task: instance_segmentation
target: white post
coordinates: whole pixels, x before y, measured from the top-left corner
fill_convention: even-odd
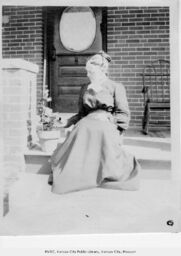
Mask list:
[[[3,93],[1,94],[4,100],[4,104],[3,115],[4,119],[3,130],[3,139],[4,145],[3,149],[4,167],[1,173],[4,184],[3,190],[1,194],[5,193],[8,195],[9,188],[12,184],[19,176],[20,172],[24,171],[25,169],[24,153],[27,148],[27,139],[28,135],[27,122],[29,118],[35,119],[36,113],[36,75],[38,71],[38,66],[24,60],[18,59],[2,59],[2,75]],[[10,205],[8,210],[11,210]],[[35,120],[31,120],[32,122]]]

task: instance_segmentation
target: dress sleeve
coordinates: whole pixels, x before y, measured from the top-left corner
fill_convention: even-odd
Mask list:
[[[80,90],[78,105],[79,110],[77,114],[74,115],[67,120],[67,123],[65,127],[66,128],[70,127],[71,125],[75,125],[80,119],[86,115],[85,112],[85,110],[83,104],[83,96],[87,87],[87,85],[83,85]]]
[[[126,92],[126,91],[123,85],[121,84],[116,84],[115,90],[114,93],[114,111],[115,123],[117,124],[118,130],[123,131],[121,130],[125,130],[128,128],[130,117],[130,113],[127,99]]]

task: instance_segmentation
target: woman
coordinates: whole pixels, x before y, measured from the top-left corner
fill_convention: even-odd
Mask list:
[[[68,120],[66,127],[75,126],[63,144],[57,147],[51,158],[51,163],[53,174],[53,180],[52,191],[59,194],[96,187],[104,187],[108,188],[134,190],[138,188],[138,175],[139,165],[135,157],[124,151],[121,146],[120,135],[128,128],[129,118],[129,110],[125,90],[123,86],[112,81],[107,77],[108,67],[111,60],[108,54],[101,51],[89,59],[86,65],[87,75],[91,83],[87,86],[83,87],[80,94],[79,107],[79,113]]]

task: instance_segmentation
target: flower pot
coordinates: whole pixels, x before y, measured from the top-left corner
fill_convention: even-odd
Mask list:
[[[44,152],[48,152],[52,153],[56,148],[60,138],[60,131],[58,130],[52,130],[48,131],[39,131],[38,133],[40,145],[42,149]]]

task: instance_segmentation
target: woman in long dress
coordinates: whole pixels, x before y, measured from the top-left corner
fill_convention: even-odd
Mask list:
[[[99,52],[88,60],[86,64],[87,75],[90,80],[90,84],[82,87],[79,102],[79,112],[68,120],[65,128],[74,125],[73,129],[62,145],[58,145],[51,158],[52,175],[52,192],[59,194],[97,187],[125,190],[136,190],[139,186],[139,180],[138,175],[140,167],[135,157],[123,149],[121,143],[121,136],[128,127],[130,115],[125,90],[122,84],[119,84],[109,79],[107,75],[110,58],[105,52]]]

